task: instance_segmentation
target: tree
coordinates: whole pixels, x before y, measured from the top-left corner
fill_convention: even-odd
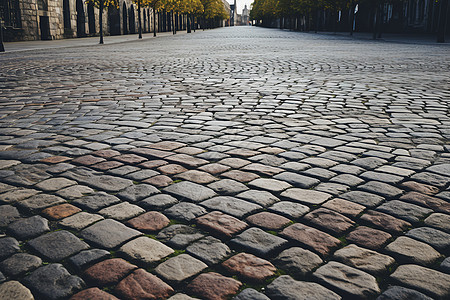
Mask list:
[[[163,0],[147,0],[148,6],[152,8],[153,14],[153,36],[156,37],[156,12],[161,9],[163,8]]]
[[[146,7],[150,5],[150,0],[133,0],[133,2],[137,5],[138,9],[138,38],[141,39],[142,39],[142,29],[141,12],[141,7]]]
[[[86,0],[85,3],[92,3],[95,7],[99,9],[99,19],[100,35],[100,39],[99,43],[101,44],[105,43],[103,41],[103,11],[105,8],[114,7],[118,8],[119,6],[119,1],[117,0]]]

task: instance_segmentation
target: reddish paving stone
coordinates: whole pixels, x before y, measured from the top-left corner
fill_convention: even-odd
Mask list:
[[[241,182],[249,182],[256,179],[260,178],[260,176],[250,172],[246,172],[238,170],[232,170],[222,174],[221,176],[235,180]]]
[[[232,274],[236,274],[246,279],[246,280],[262,282],[267,278],[272,276],[275,274],[276,268],[268,261],[255,256],[251,254],[243,253],[239,253],[222,263],[222,265],[226,270]]]
[[[86,269],[84,273],[89,280],[95,283],[100,286],[105,286],[109,285],[116,284],[123,278],[127,275],[132,271],[137,268],[136,266],[131,264],[120,258],[113,258],[98,263]]]
[[[105,161],[91,166],[92,168],[104,171],[112,169],[119,167],[123,165],[123,163],[116,161]]]
[[[146,168],[150,169],[159,167],[168,164],[168,162],[163,160],[151,160],[144,162],[138,165],[139,167]]]
[[[437,212],[450,213],[450,203],[438,198],[429,196],[427,195],[416,192],[410,192],[399,198],[402,200],[419,205],[430,208]]]
[[[402,186],[408,189],[424,194],[431,195],[435,194],[439,192],[439,188],[429,185],[413,181],[409,181],[401,184],[401,186]]]
[[[106,150],[99,150],[91,153],[92,155],[99,156],[103,158],[109,158],[120,155],[120,152],[114,150],[108,149],[104,149]]]
[[[211,272],[202,274],[195,278],[187,287],[188,290],[194,294],[202,299],[209,300],[224,300],[229,299],[229,297],[237,293],[242,284],[242,283],[234,279],[226,277],[217,273]]]
[[[341,243],[338,239],[326,233],[311,227],[298,223],[296,223],[284,229],[281,233],[281,235],[290,239],[301,243],[307,246],[313,250],[324,256],[330,254],[331,250],[341,244]]]
[[[145,299],[166,299],[175,292],[174,291],[173,288],[153,274],[149,273],[142,269],[138,269],[132,273],[124,279],[115,287],[115,291],[121,298],[126,299],[132,300]]]
[[[170,185],[173,181],[170,177],[163,175],[158,175],[153,177],[142,181],[144,183],[149,183],[147,184],[153,185],[157,187],[166,187]]]
[[[101,162],[105,161],[105,159],[91,155],[85,155],[83,156],[82,156],[72,160],[73,163],[79,164],[87,166],[93,165]]]
[[[159,158],[164,158],[174,154],[171,152],[154,149],[146,148],[135,148],[130,150],[131,152],[145,156]]]
[[[40,161],[40,162],[47,163],[56,164],[67,161],[72,159],[73,158],[62,156],[52,156],[50,157],[45,158],[41,160]]]
[[[341,214],[325,208],[319,208],[307,214],[307,215],[303,218],[316,226],[320,227],[327,231],[331,232],[331,233],[340,235],[346,231],[353,226],[355,222]]]
[[[231,155],[245,157],[249,157],[254,156],[260,154],[260,152],[247,149],[242,149],[236,149],[230,150],[224,153]]]
[[[171,175],[180,173],[185,172],[188,170],[184,167],[180,165],[176,164],[168,164],[158,168],[158,172],[159,171],[163,174]]]
[[[128,221],[128,224],[135,228],[135,229],[143,231],[150,232],[158,231],[167,226],[171,221],[164,215],[158,212],[154,211],[150,211],[132,219]]]
[[[137,164],[146,161],[147,159],[141,156],[133,154],[125,154],[123,155],[115,156],[114,159],[124,163],[131,164]]]
[[[210,183],[217,180],[217,178],[208,173],[200,171],[194,170],[190,170],[174,176],[177,178],[179,178],[193,182],[201,184],[205,184]]]
[[[256,163],[252,163],[252,164],[246,166],[242,168],[242,170],[247,171],[251,171],[262,174],[262,175],[271,176],[275,175],[284,171],[283,169],[279,168]]]
[[[347,238],[346,238],[348,242],[353,243],[366,248],[374,250],[380,249],[393,237],[389,233],[364,226],[360,226],[348,234]]]
[[[409,222],[399,219],[387,214],[371,210],[369,210],[359,218],[363,221],[371,225],[390,232],[395,233],[400,233],[407,229],[407,228],[413,226]]]
[[[42,211],[43,214],[48,217],[52,219],[57,220],[70,216],[81,211],[81,209],[77,207],[67,203],[59,205],[50,207]]]
[[[196,155],[201,153],[205,151],[204,149],[193,147],[184,147],[176,150],[174,152],[185,154],[192,155]]]
[[[256,214],[249,216],[246,220],[250,223],[268,230],[278,230],[289,224],[290,220],[287,218],[273,213],[267,212],[261,212]]]
[[[71,297],[70,300],[85,300],[89,299],[96,300],[119,300],[118,298],[104,291],[103,291],[96,287],[93,287],[79,292]]]
[[[285,150],[280,148],[274,147],[266,147],[258,149],[258,151],[269,154],[274,154],[274,155],[287,151]]]
[[[162,150],[171,151],[182,147],[186,145],[185,144],[178,142],[167,141],[163,141],[161,142],[155,143],[151,145],[147,146],[147,147],[155,149]]]
[[[342,199],[337,198],[326,202],[321,206],[332,210],[347,216],[354,217],[355,217],[361,213],[365,208],[365,206],[349,201]]]
[[[240,168],[251,163],[249,161],[238,158],[225,158],[218,162],[220,163],[229,166],[233,168]]]
[[[198,169],[214,175],[222,173],[229,170],[231,167],[217,163],[210,163],[212,164],[204,165]]]
[[[207,229],[207,230],[211,230],[215,233],[220,236],[231,237],[231,236],[244,230],[248,225],[244,222],[236,218],[226,214],[216,211],[212,212],[197,218],[197,224]]]
[[[171,161],[192,167],[194,168],[199,167],[208,163],[208,161],[203,159],[197,158],[184,154],[176,154],[166,158],[170,161]]]

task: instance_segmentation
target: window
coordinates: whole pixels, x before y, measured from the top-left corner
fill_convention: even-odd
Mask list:
[[[2,20],[5,27],[20,28],[22,27],[21,20],[19,2],[19,0],[0,0],[0,15]]]

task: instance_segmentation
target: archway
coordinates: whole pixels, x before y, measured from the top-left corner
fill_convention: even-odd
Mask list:
[[[122,21],[123,33],[124,35],[128,34],[128,14],[127,9],[125,1],[123,4],[122,15]]]
[[[134,9],[134,5],[131,5],[129,15],[129,31],[131,34],[135,34],[136,33],[135,14]]]
[[[70,31],[71,27],[70,16],[70,5],[69,0],[63,0],[63,14],[64,30],[65,32]]]
[[[91,34],[92,35],[96,33],[95,19],[94,6],[92,2],[89,2],[88,5],[87,10],[88,8],[88,18],[89,34]]]
[[[120,13],[118,9],[116,7],[112,6],[108,8],[108,14],[109,34],[112,35],[119,35],[121,34],[120,27]]]
[[[78,0],[76,1],[77,21],[77,37],[84,37],[86,34],[85,17],[85,13],[84,9],[83,0]]]

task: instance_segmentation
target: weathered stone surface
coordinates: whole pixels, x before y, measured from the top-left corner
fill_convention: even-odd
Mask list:
[[[275,179],[281,180],[286,182],[290,184],[295,187],[300,188],[307,189],[312,187],[320,183],[320,180],[319,180],[315,178],[306,176],[291,172],[284,172],[274,176]]]
[[[330,285],[342,292],[353,297],[365,298],[372,297],[380,293],[376,278],[364,272],[347,266],[337,262],[332,261],[317,269],[313,274],[318,280],[328,285]]]
[[[323,263],[322,259],[319,256],[308,250],[303,249],[299,247],[292,247],[281,252],[276,258],[274,263],[277,267],[286,271],[295,278],[303,278],[314,269]]]
[[[425,219],[424,223],[428,226],[450,233],[450,215],[445,214],[441,213],[433,213]]]
[[[358,226],[354,231],[350,232],[347,236],[347,241],[354,243],[363,247],[375,250],[379,249],[385,245],[392,236],[389,233],[364,226]]]
[[[269,298],[263,294],[251,288],[246,288],[240,293],[236,296],[231,299],[234,300],[270,300],[270,298]]]
[[[421,227],[410,230],[406,234],[406,236],[419,240],[425,243],[430,244],[434,248],[440,251],[449,252],[450,248],[450,234],[441,231],[433,228],[427,227]]]
[[[80,230],[100,220],[105,219],[101,216],[96,214],[92,214],[85,212],[81,212],[79,213],[71,216],[64,219],[59,222],[59,224],[65,227],[77,230]]]
[[[157,277],[153,274],[149,273],[142,269],[138,269],[129,275],[118,284],[115,288],[115,292],[120,296],[125,299],[165,299],[169,297],[174,292],[173,288]]]
[[[232,195],[245,191],[249,189],[246,185],[234,180],[228,179],[222,179],[222,180],[209,184],[208,187],[212,189],[216,192],[222,195]]]
[[[256,226],[262,227],[263,229],[270,230],[278,230],[290,223],[290,220],[282,216],[273,213],[267,212],[262,212],[250,216],[246,219],[248,222]]]
[[[25,253],[17,253],[5,260],[0,263],[0,269],[6,274],[12,276],[17,276],[33,270],[40,266],[42,264],[42,260],[39,257]]]
[[[122,224],[114,220],[107,219],[109,220],[103,220],[81,231],[81,236],[88,241],[95,244],[107,249],[112,249],[118,246],[128,240],[134,237],[141,235],[141,233]]]
[[[361,191],[351,191],[349,192],[341,195],[338,197],[348,200],[362,205],[370,208],[375,207],[381,204],[384,200],[384,198],[378,195]]]
[[[229,196],[218,196],[220,197],[215,197],[211,199],[201,202],[201,206],[202,205],[212,210],[218,210],[224,213],[229,214],[235,217],[240,218],[244,217],[244,216],[262,209],[262,207],[256,204],[249,202],[236,198]]]
[[[266,191],[250,190],[239,194],[235,197],[241,198],[260,205],[264,207],[271,205],[276,202],[280,201],[280,200],[269,192]]]
[[[12,223],[8,226],[8,230],[10,234],[19,239],[24,240],[40,235],[50,230],[47,219],[41,217],[37,215],[29,218],[20,219]]]
[[[258,178],[248,183],[250,187],[254,187],[252,188],[267,190],[271,192],[280,192],[289,188],[293,186],[285,182],[280,180],[263,178]]]
[[[84,271],[84,275],[86,276],[87,280],[91,281],[97,285],[102,286],[106,286],[116,284],[123,278],[138,267],[131,264],[120,258],[114,258],[112,259],[104,260],[90,267]]]
[[[79,253],[69,258],[69,262],[77,269],[80,270],[86,267],[87,266],[92,264],[109,257],[111,255],[108,251],[100,249],[89,249],[91,250],[86,250]]]
[[[250,228],[245,231],[230,241],[236,246],[243,248],[249,252],[256,254],[264,257],[272,254],[276,252],[286,244],[288,240],[273,235],[266,232],[258,228]]]
[[[20,250],[18,241],[16,239],[9,237],[2,237],[4,238],[0,238],[0,259],[3,259],[11,255]]]
[[[391,276],[392,279],[398,282],[402,285],[418,290],[430,295],[435,298],[442,299],[446,299],[450,297],[450,287],[448,283],[450,282],[450,275],[443,273],[430,269],[423,267],[415,265],[400,265],[397,269]]]
[[[412,225],[410,223],[400,219],[398,219],[387,214],[371,210],[369,210],[359,218],[373,227],[374,226],[392,233],[401,233]]]
[[[329,299],[341,299],[341,297],[337,294],[316,283],[305,282],[301,281],[297,281],[286,275],[283,275],[274,280],[271,284],[268,285],[266,293],[271,299],[278,300],[290,300]]]
[[[246,280],[253,281],[261,282],[275,274],[276,268],[268,261],[247,253],[239,253],[222,263],[222,265],[226,270],[232,274],[236,274]]]
[[[0,220],[0,227],[4,227],[20,218],[20,214],[16,207],[9,205],[1,205],[0,208],[0,214],[2,217]]]
[[[323,204],[322,207],[327,208],[342,214],[346,216],[353,217],[355,217],[361,213],[365,208],[364,206],[353,202],[337,198],[330,200]]]
[[[201,298],[202,299],[211,300],[215,299],[220,300],[224,300],[233,295],[237,293],[242,283],[234,279],[226,277],[214,272],[208,272],[200,275],[193,280],[186,288],[193,294]]]
[[[371,250],[359,247],[353,244],[349,245],[336,251],[333,256],[333,258],[345,264],[350,266],[364,271],[374,275],[378,275],[383,274],[387,272],[389,267],[395,263],[395,261],[392,257],[385,255],[379,253]]]
[[[71,203],[73,204],[87,210],[92,211],[96,211],[106,207],[109,206],[116,204],[120,202],[120,199],[112,195],[102,192],[100,192],[93,195],[91,195],[76,199]]]
[[[170,220],[164,215],[158,212],[150,211],[128,221],[127,224],[136,229],[142,231],[147,232],[151,232],[158,231],[165,227],[169,224]]]
[[[431,213],[432,210],[425,208],[412,204],[401,201],[396,200],[392,200],[378,207],[376,210],[386,213],[407,221],[414,224],[418,222],[427,215]]]
[[[187,181],[183,181],[178,183],[171,185],[163,190],[165,192],[175,196],[176,197],[181,200],[187,200],[195,202],[199,202],[213,197],[217,194],[211,189],[198,184]]]
[[[161,192],[158,189],[151,185],[147,184],[140,184],[136,185],[132,185],[128,187],[116,195],[118,197],[125,200],[125,201],[134,202],[140,201],[146,198],[159,193]]]
[[[103,291],[96,287],[94,287],[79,292],[71,297],[70,300],[83,300],[87,299],[104,300],[119,300],[118,298],[104,291]]]
[[[199,259],[206,263],[208,266],[214,265],[219,263],[231,254],[231,251],[229,247],[218,239],[209,236],[204,238],[197,241],[186,248],[186,252],[194,257]]]
[[[387,245],[385,249],[393,256],[399,261],[405,261],[403,262],[418,264],[426,266],[432,265],[441,255],[432,247],[427,244],[407,237],[402,236],[399,237],[393,242]]]
[[[145,210],[138,206],[127,202],[123,202],[112,206],[101,209],[98,213],[102,215],[107,218],[110,218],[121,221],[129,219],[139,215],[145,212]]]
[[[68,217],[72,215],[81,211],[79,208],[68,203],[64,203],[64,204],[53,206],[43,210],[42,213],[48,217],[54,220],[56,220]]]
[[[402,190],[396,187],[386,183],[378,181],[370,181],[365,184],[358,186],[358,188],[368,192],[380,195],[387,198],[391,198],[400,196],[403,192]]]
[[[34,300],[34,298],[30,290],[17,281],[7,281],[7,282],[0,284],[0,299],[4,299],[25,300]]]
[[[67,231],[61,230],[63,231],[58,231],[49,233],[41,236],[29,241],[27,244],[40,254],[51,261],[56,262],[66,258],[82,250],[89,248],[87,244],[79,239],[74,235]]]
[[[12,203],[26,199],[39,193],[39,191],[33,189],[19,188],[15,188],[11,190],[4,193],[0,194],[0,201],[7,203]]]
[[[172,300],[194,300],[199,298],[194,298],[189,296],[185,294],[179,293],[178,293],[173,296],[167,299]]]
[[[64,178],[51,178],[40,182],[34,186],[44,191],[51,192],[57,191],[68,187],[77,184],[77,182],[75,181]]]
[[[162,263],[155,268],[155,272],[166,280],[172,282],[180,282],[195,275],[199,273],[203,270],[207,268],[207,265],[199,260],[194,258],[187,254],[180,254]]]
[[[158,210],[163,209],[178,203],[177,199],[169,195],[163,194],[158,194],[160,195],[155,195],[147,198],[139,202],[139,205],[146,209],[150,209],[150,210],[154,209]]]
[[[437,212],[440,212],[449,214],[450,212],[450,204],[448,201],[427,195],[416,192],[410,192],[399,198],[403,201],[409,202],[412,203],[425,207],[430,208]]]
[[[309,207],[305,205],[288,201],[281,201],[276,203],[269,208],[269,210],[273,212],[278,213],[292,219],[298,219],[310,211]]]
[[[304,219],[308,221],[312,224],[334,234],[340,235],[352,227],[356,223],[345,216],[331,210],[323,208],[319,208],[307,214]]]
[[[67,298],[79,290],[84,286],[84,281],[78,277],[70,274],[61,264],[51,264],[41,267],[34,271],[28,276],[24,278],[23,283],[35,294],[45,299],[56,299]]]
[[[440,265],[440,270],[441,270],[446,273],[450,274],[450,257],[446,257],[448,258],[444,259]]]
[[[321,204],[326,201],[332,197],[331,195],[323,192],[305,189],[295,188],[291,188],[281,193],[281,197],[284,197],[289,199],[295,201],[307,204],[308,205],[316,205]]]
[[[162,243],[153,239],[146,237],[139,237],[129,242],[122,246],[119,250],[128,257],[134,260],[149,264],[150,263],[157,261],[175,252],[174,250],[168,247]]]
[[[214,211],[196,219],[197,224],[207,229],[208,231],[212,231],[213,236],[214,235],[229,237],[244,230],[248,225],[244,222],[236,218],[223,213],[218,211]]]
[[[26,210],[34,213],[45,208],[59,204],[66,203],[66,201],[58,196],[46,194],[38,194],[31,197],[21,201],[17,205]]]
[[[202,207],[193,203],[181,202],[165,210],[164,213],[170,218],[171,218],[183,221],[189,222],[198,217],[199,216],[206,214],[207,211]]]
[[[86,186],[80,185],[74,185],[58,191],[57,190],[56,194],[63,198],[70,200],[71,200],[85,196],[85,195],[94,194],[95,192],[94,190]]]
[[[376,299],[379,300],[408,300],[412,299],[417,300],[431,300],[433,299],[417,291],[410,289],[398,286],[391,286]]]

